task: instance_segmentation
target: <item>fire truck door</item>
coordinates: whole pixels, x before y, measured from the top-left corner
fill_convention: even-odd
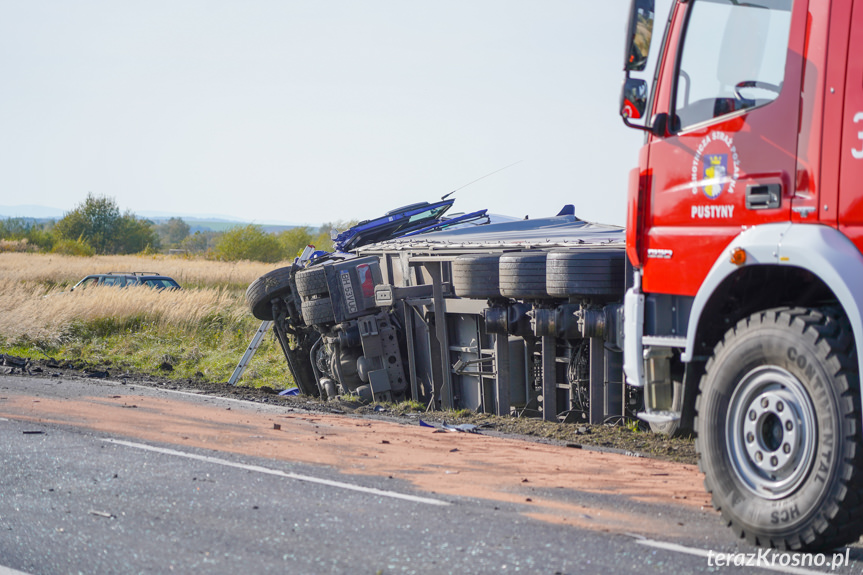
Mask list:
[[[743,3],[732,0],[709,0],[677,5],[672,25],[686,31],[664,57],[674,59],[676,66],[664,66],[659,82],[674,89],[657,92],[670,95],[666,102],[656,102],[655,113],[668,115],[666,134],[649,138],[649,167],[653,175],[649,214],[644,214],[647,232],[643,287],[646,292],[694,295],[724,247],[746,226],[789,219],[795,179],[801,75],[801,63],[807,16],[807,0],[751,0]]]

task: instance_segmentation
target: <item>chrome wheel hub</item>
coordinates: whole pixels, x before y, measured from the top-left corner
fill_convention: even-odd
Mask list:
[[[806,477],[814,462],[816,434],[814,409],[808,393],[799,380],[787,370],[773,366],[758,367],[746,374],[732,395],[726,427],[726,436],[730,459],[735,473],[748,489],[760,497],[776,499],[786,496],[796,490]]]

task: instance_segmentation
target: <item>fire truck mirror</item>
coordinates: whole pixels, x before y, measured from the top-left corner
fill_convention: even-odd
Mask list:
[[[652,36],[654,20],[654,0],[632,0],[626,45],[624,71],[643,71],[647,63]]]
[[[623,117],[629,119],[641,119],[644,115],[646,109],[648,88],[645,80],[632,78],[627,77],[624,82],[621,98],[621,107],[620,112]]]

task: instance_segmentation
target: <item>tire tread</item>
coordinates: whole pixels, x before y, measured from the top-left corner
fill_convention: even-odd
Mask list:
[[[846,435],[840,486],[829,495],[832,499],[818,510],[819,517],[801,533],[782,538],[767,538],[748,532],[723,508],[717,498],[714,486],[702,459],[703,447],[698,437],[695,442],[699,460],[699,469],[705,473],[705,488],[711,495],[714,507],[722,514],[723,519],[738,537],[747,539],[751,544],[796,551],[822,551],[832,549],[857,540],[863,532],[863,451],[861,445],[860,395],[854,338],[847,320],[835,310],[783,307],[760,312],[740,320],[733,328],[729,329],[715,347],[702,376],[696,401],[696,429],[700,428],[699,421],[706,378],[715,366],[715,359],[734,338],[756,326],[772,323],[794,329],[801,336],[810,340],[820,352],[825,363],[835,365],[834,378],[840,400],[839,405]]]

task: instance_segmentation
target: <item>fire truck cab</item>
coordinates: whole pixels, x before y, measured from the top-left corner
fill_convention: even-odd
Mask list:
[[[664,431],[694,429],[701,468],[714,505],[737,533],[758,545],[798,550],[824,550],[857,540],[863,529],[863,456],[860,384],[863,356],[863,60],[863,3],[844,0],[677,0],[672,3],[652,78],[637,78],[645,69],[654,32],[654,0],[632,0],[621,111],[626,124],[644,132],[645,142],[630,178],[626,251],[635,275],[624,302],[624,369],[627,383],[645,389],[645,419]]]

